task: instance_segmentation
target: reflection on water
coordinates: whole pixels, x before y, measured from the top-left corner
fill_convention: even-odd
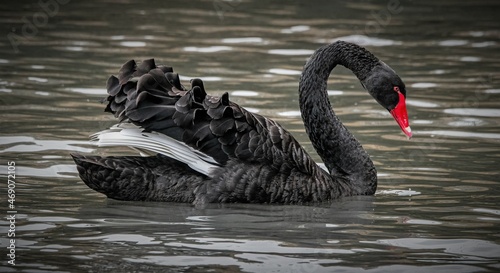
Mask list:
[[[462,2],[400,1],[401,11],[392,13],[388,3],[368,1],[318,1],[314,3],[231,1],[151,1],[146,4],[123,1],[68,2],[29,31],[26,21],[41,20],[44,10],[38,2],[22,0],[1,9],[0,26],[5,39],[0,44],[0,111],[2,115],[0,145],[1,159],[16,162],[16,267],[10,266],[3,251],[0,272],[392,272],[500,272],[499,199],[500,109],[498,3],[490,1]],[[274,118],[294,134],[315,159],[319,160],[306,136],[298,108],[298,78],[305,60],[319,45],[341,39],[364,45],[400,73],[407,85],[409,114],[414,136],[411,141],[406,140],[386,110],[382,109],[365,93],[351,72],[338,67],[331,78],[328,93],[336,112],[372,156],[379,173],[379,188],[375,196],[349,198],[315,206],[214,205],[200,211],[187,204],[166,204],[112,201],[87,188],[78,178],[68,153],[131,154],[128,149],[96,150],[88,144],[88,136],[113,124],[114,118],[104,113],[100,101],[105,94],[105,82],[126,60],[155,58],[157,62],[173,66],[185,85],[193,77],[203,78],[210,93],[229,92],[232,100],[252,111]],[[9,221],[3,216],[0,220],[0,248],[6,250]],[[7,165],[2,162],[0,176],[6,181]],[[8,33],[16,33],[17,40],[9,40]]]

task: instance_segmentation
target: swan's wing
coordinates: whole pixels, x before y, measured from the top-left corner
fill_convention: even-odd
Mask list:
[[[207,95],[202,81],[198,78],[191,81],[192,87],[188,90],[181,85],[178,75],[173,73],[172,67],[156,66],[153,59],[142,62],[138,67],[134,61],[130,61],[123,65],[117,77],[111,76],[108,81],[108,94],[106,111],[114,114],[121,122],[126,121],[142,128],[143,134],[135,130],[133,135],[121,144],[164,154],[192,166],[197,164],[195,160],[190,164],[185,161],[192,156],[214,166],[222,166],[232,159],[271,165],[277,168],[295,168],[311,173],[316,166],[309,156],[289,133],[276,122],[260,115],[249,112],[229,100],[229,95],[225,93],[219,97]],[[162,135],[175,141],[162,141]],[[144,144],[152,139],[156,142],[151,145]],[[178,157],[172,154],[177,152],[181,153]],[[209,164],[201,169],[211,168]]]

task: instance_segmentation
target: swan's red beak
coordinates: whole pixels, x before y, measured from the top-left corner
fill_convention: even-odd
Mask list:
[[[401,92],[398,92],[399,96],[399,101],[395,108],[392,110],[390,112],[402,130],[404,134],[410,138],[412,137],[412,133],[411,129],[409,125],[409,121],[406,106],[406,100],[404,96]]]

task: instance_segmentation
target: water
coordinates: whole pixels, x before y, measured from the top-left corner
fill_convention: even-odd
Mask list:
[[[499,3],[495,1],[330,1],[300,2],[202,1],[185,3],[181,1],[152,1],[141,4],[111,1],[63,1],[44,10],[37,1],[19,1],[1,8],[0,78],[1,128],[0,143],[2,192],[2,213],[0,240],[1,272],[495,272],[500,271],[500,210],[499,206],[500,108]],[[379,187],[376,196],[348,198],[316,206],[246,205],[238,204],[214,205],[198,210],[187,204],[121,202],[109,200],[87,188],[77,177],[69,152],[129,154],[127,149],[97,150],[87,144],[88,136],[113,124],[113,119],[98,101],[104,96],[106,80],[128,59],[156,58],[158,62],[171,64],[186,82],[192,77],[203,77],[210,93],[230,92],[232,100],[252,110],[276,119],[294,134],[314,158],[318,159],[304,132],[297,101],[298,76],[307,57],[319,46],[339,38],[363,44],[397,71],[408,85],[408,106],[414,138],[408,141],[387,112],[371,99],[349,71],[337,67],[330,81],[329,91],[335,110],[370,153],[379,171]],[[8,218],[7,187],[8,161],[15,161],[16,186],[15,267],[8,264]],[[37,25],[35,29],[25,26],[27,21]]]

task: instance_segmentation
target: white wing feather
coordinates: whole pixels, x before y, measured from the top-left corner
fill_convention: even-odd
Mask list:
[[[201,152],[194,149],[183,143],[165,135],[155,132],[143,132],[143,128],[141,128],[129,123],[113,125],[111,128],[91,135],[91,141],[100,147],[122,146],[126,146],[137,149],[144,155],[144,151],[147,151],[161,154],[186,164],[192,169],[200,173],[210,177],[213,170],[221,167],[213,158]]]

